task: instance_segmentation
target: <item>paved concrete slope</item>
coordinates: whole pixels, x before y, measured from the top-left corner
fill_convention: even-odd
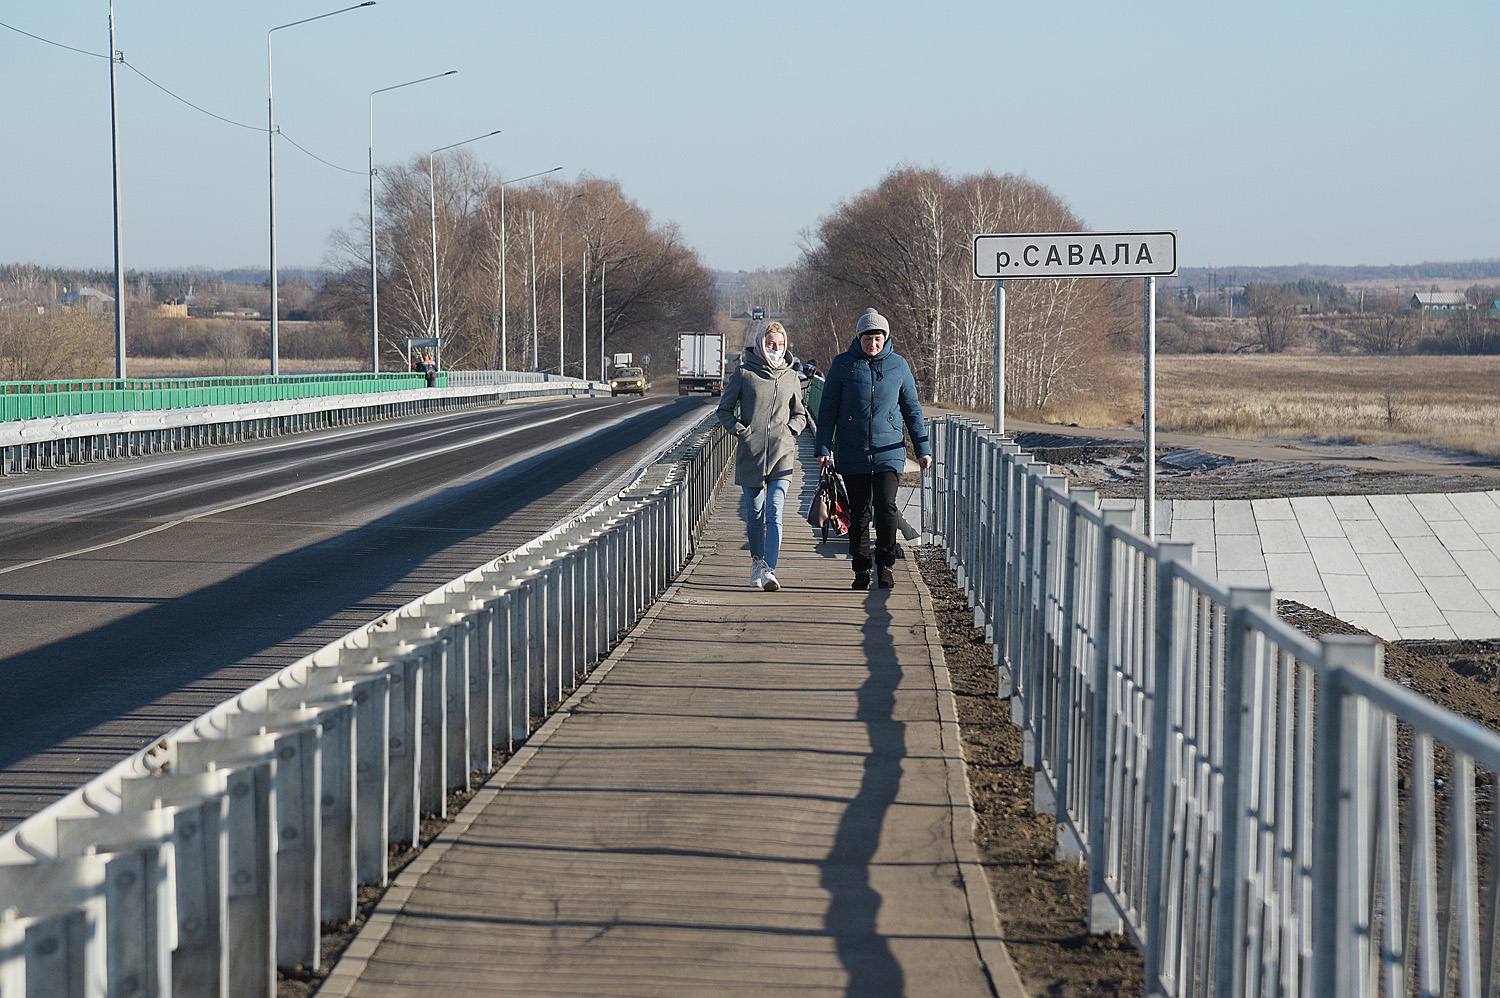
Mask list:
[[[787,506],[788,533],[778,571],[785,588],[775,594],[752,591],[736,486],[726,483],[699,556],[610,659],[404,875],[325,985],[322,995],[676,995],[959,996],[1024,993],[1000,941],[989,892],[973,855],[972,822],[952,705],[931,606],[911,559],[899,563],[895,590],[852,592],[843,539],[820,544],[801,518],[816,475],[798,473]]]
[[[1157,536],[1195,544],[1195,563],[1232,585],[1270,585],[1279,597],[1314,606],[1389,640],[1416,638],[1500,638],[1500,491],[1462,493],[1278,498],[1247,500],[1178,500],[1158,502]],[[1133,508],[1139,525],[1139,501],[1107,498],[1105,507]]]

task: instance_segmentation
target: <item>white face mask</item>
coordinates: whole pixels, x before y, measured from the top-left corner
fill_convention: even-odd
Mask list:
[[[764,357],[769,365],[773,367],[778,366],[782,361],[785,352],[784,348],[780,349],[774,349],[767,347],[763,347],[762,352]]]

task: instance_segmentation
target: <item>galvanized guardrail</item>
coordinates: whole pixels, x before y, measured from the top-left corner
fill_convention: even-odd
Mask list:
[[[997,683],[1023,733],[1024,763],[1035,768],[1035,810],[1056,816],[1057,858],[1088,863],[1092,932],[1126,931],[1143,954],[1148,994],[1236,996],[1494,995],[1500,983],[1500,814],[1500,735],[1441,707],[1382,674],[1382,646],[1369,636],[1327,635],[1315,641],[1278,618],[1270,589],[1227,587],[1193,568],[1191,545],[1149,541],[1129,530],[1129,515],[1101,511],[1094,492],[1076,488],[984,425],[957,416],[931,421],[937,461],[923,484],[923,530],[944,547],[995,650]],[[1476,766],[1486,775],[1476,792]]]
[[[330,394],[254,404],[218,405],[101,415],[64,416],[0,422],[0,476],[87,463],[212,446],[523,398],[594,393],[592,382],[537,375],[513,375],[509,372],[465,372],[462,379],[466,384],[427,389],[421,375],[414,376],[422,387],[349,395]]]
[[[320,922],[355,918],[357,884],[385,884],[391,847],[417,845],[422,812],[443,815],[448,795],[493,770],[497,756],[517,746],[672,580],[692,553],[735,441],[707,419],[616,497],[299,661],[147,748],[0,836],[0,995],[177,996],[275,996],[277,967],[319,965]]]

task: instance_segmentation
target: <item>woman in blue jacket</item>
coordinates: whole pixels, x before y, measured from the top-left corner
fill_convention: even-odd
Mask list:
[[[828,367],[817,421],[816,454],[821,464],[833,463],[846,482],[851,508],[849,539],[855,589],[869,589],[872,565],[869,544],[869,525],[873,511],[876,539],[873,564],[881,588],[893,588],[897,521],[896,488],[907,458],[902,426],[909,432],[922,469],[932,465],[931,450],[911,368],[891,347],[888,321],[871,307],[858,319],[855,340],[847,351],[837,356]]]

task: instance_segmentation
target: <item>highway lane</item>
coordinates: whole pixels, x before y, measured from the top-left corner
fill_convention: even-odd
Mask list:
[[[0,831],[149,742],[318,647],[522,543],[618,487],[702,412],[702,399],[648,398],[644,400],[554,400],[430,416],[126,463],[41,475],[0,485]]]

